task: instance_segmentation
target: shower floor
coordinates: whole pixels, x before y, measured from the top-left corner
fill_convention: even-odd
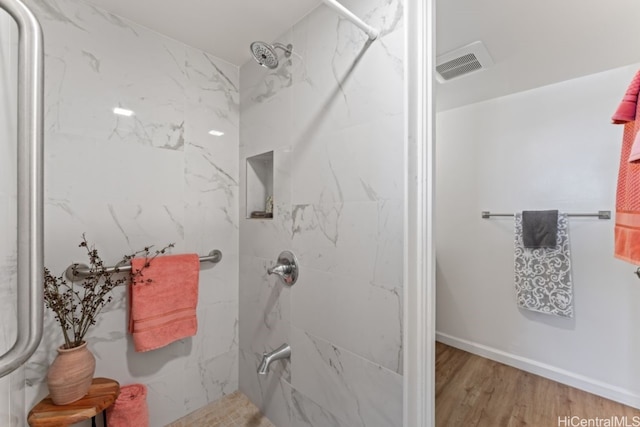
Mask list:
[[[239,391],[235,392],[189,414],[186,416],[168,425],[167,427],[275,427],[245,395]]]

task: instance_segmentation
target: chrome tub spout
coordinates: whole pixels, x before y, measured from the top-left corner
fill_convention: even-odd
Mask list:
[[[270,364],[276,360],[290,358],[291,352],[291,347],[287,344],[283,344],[283,345],[269,353],[263,353],[262,360],[258,368],[258,374],[262,375],[266,375],[268,373]]]

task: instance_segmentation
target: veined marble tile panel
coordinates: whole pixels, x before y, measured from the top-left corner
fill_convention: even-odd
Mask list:
[[[293,350],[291,381],[281,400],[279,392],[266,392],[254,373],[261,355],[255,350],[241,354],[240,385],[254,402],[264,402],[267,395],[276,402],[267,405],[286,425],[369,426],[390,426],[402,424],[402,377],[395,372],[402,372],[402,253],[404,181],[404,108],[402,2],[393,0],[372,2],[350,1],[361,17],[382,29],[382,37],[371,44],[357,27],[321,5],[283,36],[295,45],[291,63],[272,73],[250,63],[242,67],[240,177],[244,180],[243,162],[246,157],[275,149],[275,158],[280,147],[291,150],[289,172],[282,178],[289,183],[287,198],[275,197],[279,189],[274,188],[275,203],[282,202],[289,216],[276,216],[274,222],[240,221],[240,253],[270,260],[282,249],[292,249],[301,263],[300,281],[291,289],[291,312],[287,335]],[[252,336],[242,332],[245,319],[244,287],[260,276],[241,266],[240,350],[270,333],[270,329]],[[257,302],[253,322],[264,324],[265,301]],[[274,121],[285,119],[291,129],[273,128]],[[246,195],[240,192],[241,216]],[[282,327],[284,319],[273,324]],[[289,421],[285,419],[287,404]]]
[[[89,205],[71,202],[67,205],[60,206],[48,201],[45,206],[57,206],[56,211],[45,213],[45,228],[50,227],[45,242],[45,250],[57,251],[60,253],[50,255],[53,262],[47,257],[47,264],[52,270],[65,269],[71,262],[85,262],[88,256],[77,245],[81,240],[82,233],[86,231],[87,241],[96,245],[103,260],[111,264],[120,260],[122,256],[142,249],[146,246],[153,245],[152,251],[163,247],[170,243],[176,243],[172,253],[184,252],[184,235],[183,220],[184,210],[182,202],[170,205],[134,204],[99,204]]]
[[[46,374],[51,363],[56,353],[56,349],[63,343],[62,332],[53,315],[46,309],[43,321],[43,335],[42,340],[38,348],[24,366],[23,364],[26,402],[26,406],[22,409],[23,411],[33,406],[42,398],[48,394],[48,390],[46,386]]]
[[[376,202],[355,202],[331,205],[296,205],[293,209],[294,237],[292,246],[302,266],[316,269],[338,275],[344,275],[365,280],[379,287],[391,290],[402,287],[403,257],[403,202],[398,200],[385,200]]]
[[[240,348],[246,352],[251,352],[258,355],[272,350],[289,341],[289,323],[291,312],[291,288],[284,285],[274,276],[269,276],[266,270],[273,262],[258,258],[243,255],[240,259],[240,303],[239,314],[241,321],[239,326],[240,336]]]
[[[25,387],[24,378],[24,367],[20,367],[7,376],[0,379],[0,425],[8,427],[23,427],[26,423],[26,414],[24,410],[25,405],[24,400],[24,391]]]
[[[242,121],[240,127],[240,147],[245,155],[250,156],[280,148],[290,147],[292,143],[292,129],[290,121],[292,116],[291,109],[292,109],[291,90],[272,96],[269,100],[246,107],[242,104]]]
[[[235,299],[228,301],[224,301],[204,306],[199,306],[197,311],[198,321],[198,331],[197,335],[193,337],[193,345],[191,353],[187,361],[187,366],[190,367],[211,359],[225,353],[233,352],[238,346],[238,301]]]
[[[95,245],[105,263],[114,264],[123,258],[122,256],[144,248],[149,245],[154,245],[154,249],[159,249],[172,242],[176,243],[173,254],[184,250],[181,228],[175,223],[176,217],[182,217],[181,206],[145,206],[144,213],[141,205],[125,205],[115,206],[101,203],[92,205],[64,200],[48,199],[45,204],[45,228],[46,232],[45,247],[46,258],[44,263],[56,274],[61,274],[73,262],[87,263],[86,249],[78,247],[85,231],[88,242]]]
[[[214,197],[207,195],[202,196],[202,200],[196,201],[194,205],[188,204],[185,208],[185,223],[184,227],[185,235],[185,250],[203,255],[207,255],[213,249],[221,249],[223,257],[222,261],[213,267],[213,264],[202,264],[200,269],[214,269],[216,274],[221,273],[225,270],[228,263],[237,263],[238,245],[237,206],[236,188],[231,191],[234,195],[233,202],[229,204],[226,201],[226,196]],[[225,199],[216,201],[215,198]],[[232,275],[237,276],[237,271]]]
[[[6,129],[2,129],[0,132],[0,137],[3,141],[3,143],[0,147],[0,164],[1,168],[0,175],[0,197],[15,197],[17,193],[17,165],[16,144],[10,142],[15,139],[12,133],[6,131]],[[1,106],[0,107],[0,114],[3,113]],[[7,126],[3,122],[3,127]]]
[[[279,253],[283,250],[291,248],[292,229],[293,223],[291,212],[291,205],[285,203],[281,203],[276,200],[274,204],[274,219],[248,219],[244,218],[244,211],[241,205],[240,234],[239,240],[240,244],[240,254],[253,256],[264,259],[275,261]]]
[[[403,200],[404,180],[403,174],[404,156],[403,144],[404,126],[402,114],[380,118],[372,123],[363,124],[315,136],[294,146],[292,163],[293,204],[312,204],[386,200],[386,199]]]
[[[125,310],[121,307],[102,313],[96,326],[87,336],[89,347],[96,358],[96,375],[116,379],[122,384],[137,382],[148,384],[168,373],[176,372],[184,375],[187,360],[193,347],[192,338],[181,340],[160,349],[144,353],[136,353],[130,336],[127,332],[127,318]],[[63,342],[61,333],[52,315],[47,312],[45,316],[45,333],[41,344],[26,366],[27,406],[33,405],[48,393],[45,377],[48,369],[56,354],[56,348]]]
[[[212,55],[185,45],[186,55],[186,73],[188,80],[186,93],[188,102],[213,110],[217,125],[229,126],[237,130],[239,126],[239,106],[240,102],[239,79],[239,68]]]
[[[185,52],[182,44],[146,29],[131,24],[85,3],[58,0],[37,3],[36,10],[48,35],[55,34],[45,38],[47,72],[45,86],[49,88],[45,100],[47,112],[47,128],[54,131],[60,129],[76,134],[172,149],[181,149],[183,144],[184,102],[185,75],[184,70]],[[118,106],[133,110],[137,114],[128,118],[114,116],[112,109]]]
[[[403,50],[403,35],[384,35],[372,43],[367,42],[363,32],[328,8],[319,8],[294,26],[293,42],[304,59],[304,67],[294,75],[294,142],[296,146],[311,137],[329,131],[371,122],[381,117],[403,114],[404,104],[403,70],[402,66]],[[323,38],[316,35],[323,34]]]
[[[0,101],[0,139],[2,143],[0,147],[0,198],[7,196],[15,196],[17,188],[17,101],[18,45],[18,33],[17,26],[9,14],[3,10],[0,15],[0,83],[3,89]]]
[[[379,202],[352,202],[345,203],[310,205],[294,205],[293,214],[294,235],[292,245],[301,265],[336,274],[340,274],[373,280],[375,272],[379,242]]]
[[[3,354],[11,348],[15,341],[17,336],[17,332],[16,328],[17,324],[17,253],[17,222],[16,197],[0,196],[0,226],[2,230],[3,243],[0,247],[0,354]]]
[[[292,386],[335,416],[346,421],[350,426],[379,427],[402,426],[402,376],[296,328],[292,328]]]
[[[240,148],[251,150],[256,154],[274,149],[291,146],[292,125],[293,92],[291,88],[293,83],[293,74],[299,66],[300,58],[294,45],[292,57],[287,58],[280,54],[280,63],[277,69],[271,70],[260,66],[252,60],[240,69],[240,78],[242,82],[241,105],[242,114],[240,140]],[[291,34],[288,32],[277,41],[285,45],[291,42]],[[245,151],[247,155],[253,155]]]
[[[291,425],[297,427],[314,427],[319,426],[342,427],[351,427],[348,423],[340,419],[321,406],[317,404],[297,390],[292,388],[291,395]]]
[[[240,95],[240,101],[243,116],[248,110],[264,102],[280,95],[288,89],[292,84],[293,58],[299,55],[297,47],[293,45],[292,54],[288,59],[281,49],[277,49],[279,64],[276,69],[269,69],[261,66],[252,59],[240,67],[240,80],[242,83],[242,89]],[[292,30],[288,29],[275,40],[269,41],[263,40],[268,43],[279,43],[286,45],[292,42]]]
[[[46,133],[45,162],[46,196],[52,198],[72,200],[76,203],[90,204],[98,202],[121,203],[165,203],[178,200],[182,201],[184,189],[184,181],[185,157],[182,152],[154,149],[149,147],[117,141],[100,141],[88,136],[65,133]]]
[[[200,408],[224,396],[234,392],[238,389],[238,362],[239,358],[237,345],[235,345],[231,351],[209,358],[199,354],[193,361],[189,361],[185,372],[184,385],[185,393],[184,402],[186,411],[190,412]]]
[[[236,306],[239,298],[238,279],[238,255],[230,253],[225,254],[223,251],[223,260],[214,266],[212,265],[201,264],[200,276],[199,299],[199,306],[205,306],[214,305],[219,302],[228,301],[236,301]]]
[[[278,361],[273,364],[268,375],[264,376],[257,375],[257,368],[260,362],[261,356],[240,349],[239,370],[240,383],[239,385],[240,389],[261,411],[273,424],[279,427],[283,427],[292,426],[290,419],[291,414],[290,407],[291,385],[283,379],[284,371],[284,363],[289,364],[289,362]]]
[[[213,205],[227,210],[224,222],[237,227],[237,217],[238,195],[238,180],[237,161],[232,163],[225,159],[226,155],[218,156],[214,153],[207,153],[205,148],[190,145],[185,154],[185,177],[186,185],[184,198],[190,203],[196,203],[208,206]]]
[[[273,151],[273,183],[274,218],[270,221],[275,221],[284,227],[290,227],[290,205],[291,197],[293,161],[292,151],[291,147],[285,147],[266,151]],[[240,151],[240,175],[242,183],[246,183],[247,175],[247,159],[256,155],[266,153],[262,151],[258,152],[244,147]],[[248,219],[246,207],[247,203],[247,184],[240,186],[240,214],[242,219]]]
[[[187,401],[187,390],[185,390],[185,373],[182,369],[181,371],[172,371],[163,375],[160,375],[145,383],[147,387],[147,401],[148,407],[154,409],[149,411],[149,426],[163,426],[181,417],[189,412]]]
[[[377,0],[374,2],[358,0],[344,0],[340,2],[355,14],[363,19],[367,23],[375,28],[379,29],[383,36],[393,32],[397,32],[403,28],[403,14],[404,2],[401,0]]]
[[[404,279],[403,275],[404,245],[404,200],[386,200],[378,203],[378,209],[377,248],[373,279],[372,283],[377,286],[388,289],[402,288]]]
[[[46,35],[46,209],[46,265],[59,274],[71,263],[87,257],[77,245],[84,231],[107,263],[115,263],[121,256],[150,244],[160,248],[173,241],[176,245],[171,253],[194,252],[204,255],[214,248],[223,250],[223,262],[214,267],[204,266],[201,276],[198,335],[148,353],[135,353],[126,330],[126,288],[114,290],[114,301],[102,312],[98,323],[87,336],[98,362],[97,374],[116,378],[122,382],[144,382],[150,386],[149,404],[153,409],[152,425],[162,425],[237,387],[238,253],[238,197],[239,69],[214,57],[126,21],[81,1],[71,0],[36,0],[35,8]],[[28,407],[47,392],[42,380],[61,338],[52,316],[46,315],[44,341],[27,366],[27,403]],[[128,118],[113,115],[115,105],[134,110],[134,116]],[[206,132],[215,128],[226,133],[217,139]]]
[[[210,191],[227,186],[237,186],[239,181],[238,158],[238,148],[239,130],[217,119],[215,110],[198,105],[187,105],[185,128],[185,156],[187,183],[192,186],[194,190],[205,191]],[[223,136],[215,136],[208,133],[213,130],[224,132]]]
[[[186,149],[202,161],[192,166],[187,156],[187,176],[206,178],[213,170],[215,184],[238,184],[239,97],[238,68],[208,54],[186,46],[186,69],[188,80],[186,93],[187,97],[185,129]],[[208,133],[213,129],[225,133],[221,136],[213,136]]]
[[[299,281],[292,289],[291,314],[292,324],[310,334],[356,354],[370,361],[402,375],[402,334],[403,330],[402,317],[402,288],[390,289],[377,286],[366,279],[340,274],[332,274],[306,267],[302,272]]]
[[[89,345],[96,358],[96,373],[112,378],[145,383],[169,372],[184,372],[190,357],[193,353],[197,336],[183,339],[172,343],[166,346],[152,351],[139,353],[135,351],[131,335],[127,331],[127,315],[125,309],[105,313],[95,331],[87,336]]]

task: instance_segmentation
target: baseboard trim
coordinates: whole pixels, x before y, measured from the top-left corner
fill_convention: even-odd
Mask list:
[[[626,389],[619,387],[550,365],[512,354],[487,346],[439,332],[435,332],[437,341],[462,350],[532,373],[588,392],[632,407],[640,409],[640,395]]]

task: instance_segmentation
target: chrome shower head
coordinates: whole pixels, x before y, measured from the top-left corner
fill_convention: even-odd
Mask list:
[[[281,49],[285,51],[285,57],[290,57],[292,50],[292,44],[285,45],[278,43],[271,45],[267,43],[259,41],[257,41],[250,44],[251,52],[255,60],[262,66],[271,69],[275,69],[279,63],[277,54],[275,50],[277,48]]]

